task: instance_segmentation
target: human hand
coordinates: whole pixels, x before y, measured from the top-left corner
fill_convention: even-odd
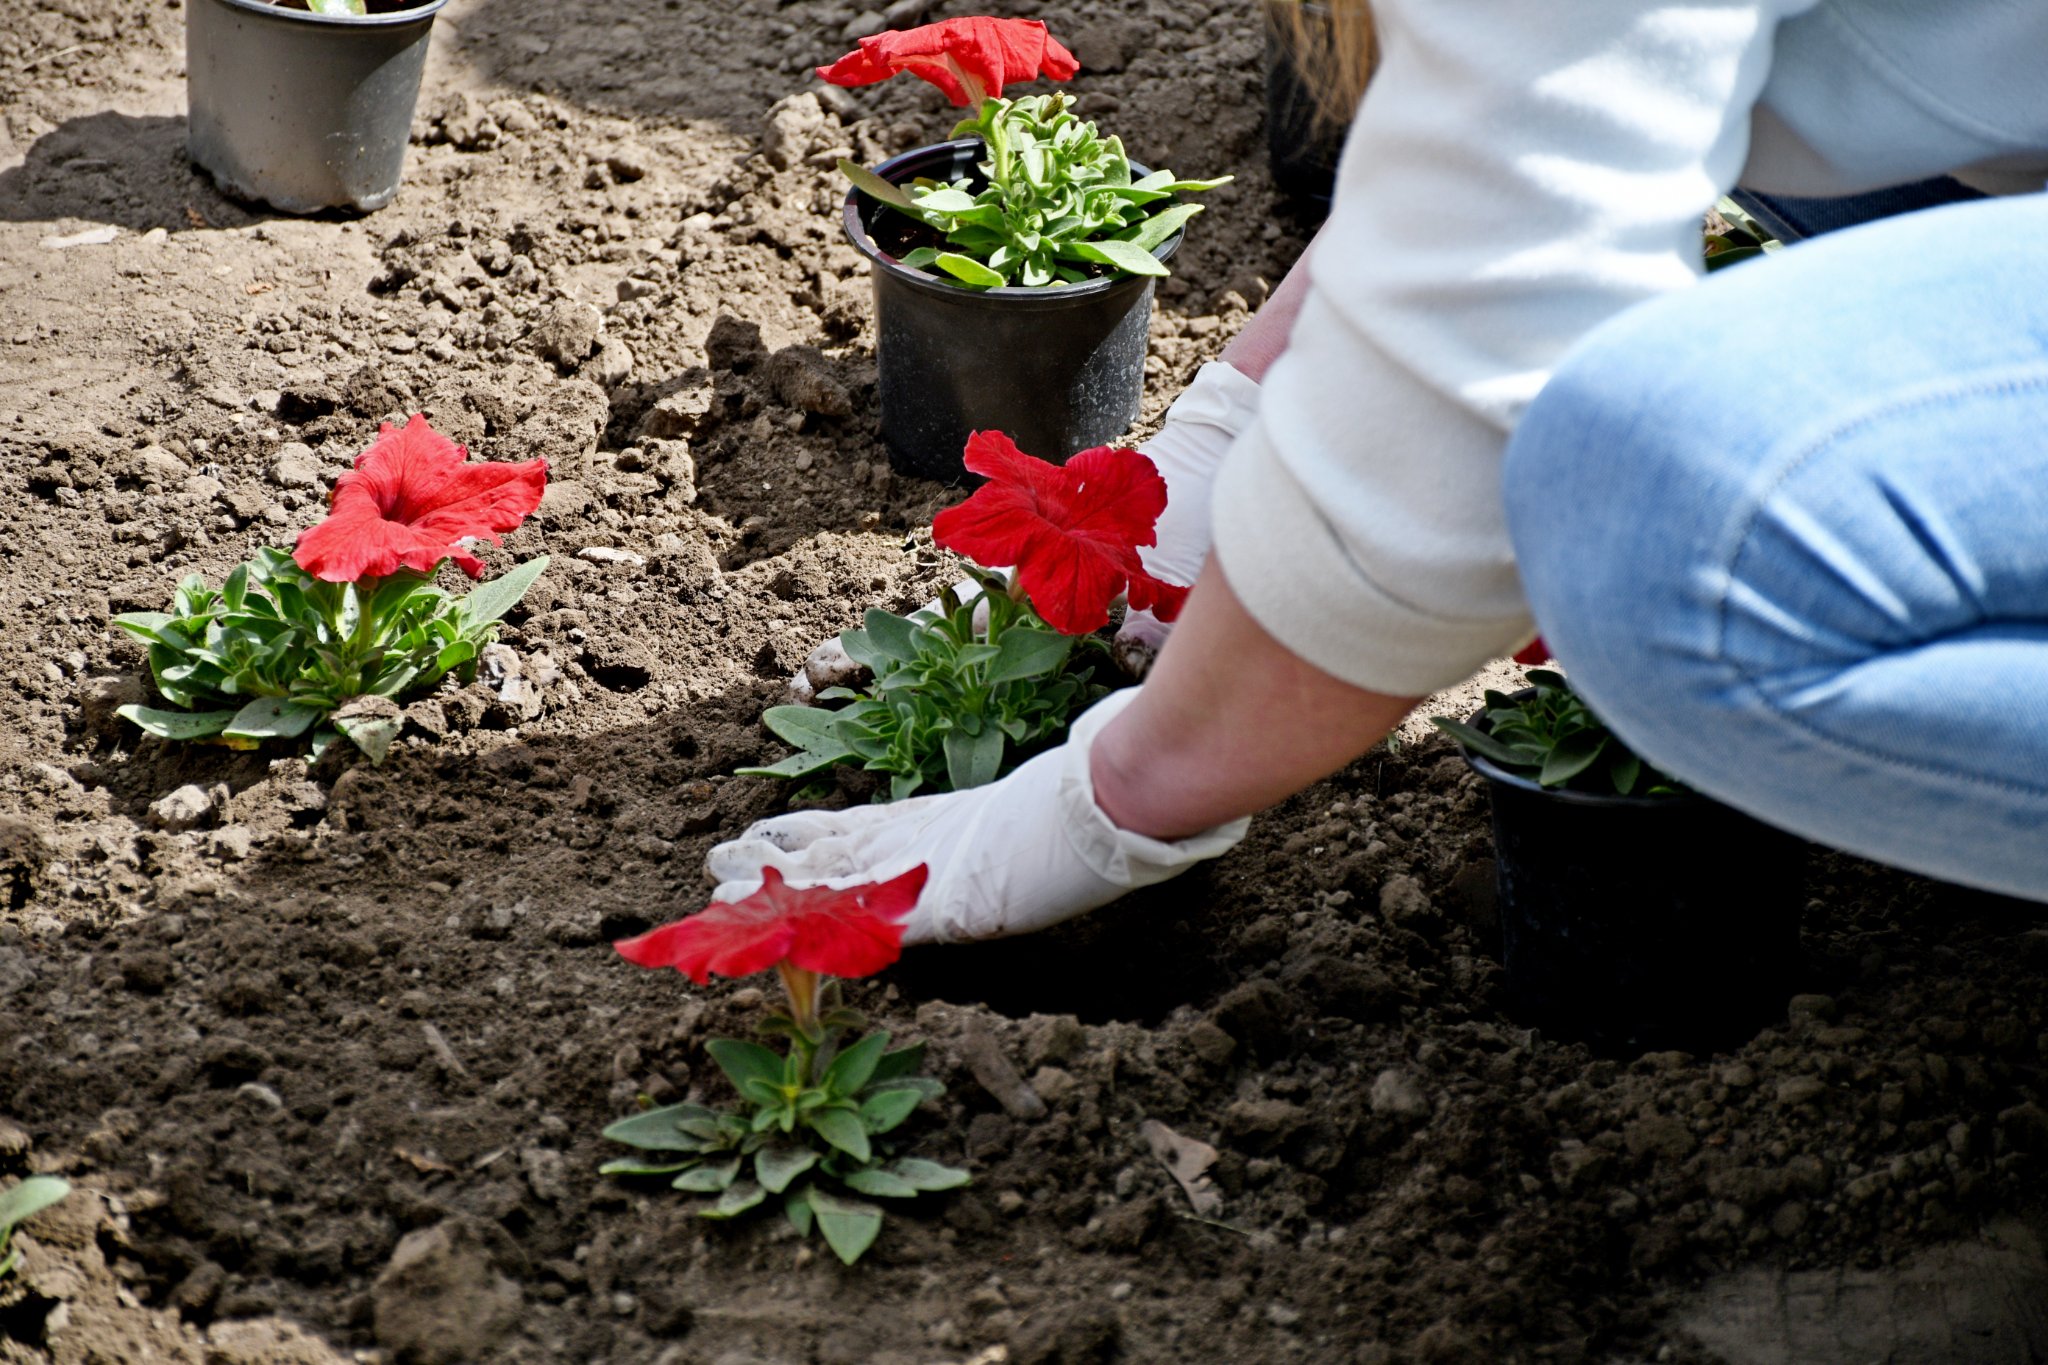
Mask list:
[[[711,851],[707,866],[720,883],[714,898],[735,901],[759,888],[762,867],[773,866],[791,883],[843,886],[892,877],[922,862],[931,868],[925,890],[906,924],[905,943],[991,938],[1034,931],[1107,903],[1128,891],[1170,878],[1201,860],[1219,856],[1240,841],[1249,822],[1240,819],[1177,842],[1163,842],[1116,828],[1094,799],[1088,754],[1098,732],[1138,695],[1135,688],[1105,698],[1076,721],[1065,743],[1036,757],[996,783],[971,790],[835,811],[803,811],[765,820]]]
[[[1177,584],[1193,584],[1210,549],[1210,494],[1216,473],[1234,440],[1257,416],[1259,384],[1229,363],[1206,363],[1168,411],[1164,427],[1139,449],[1150,458],[1168,485],[1168,503],[1156,526],[1157,544],[1139,551],[1144,568],[1155,577]],[[1148,611],[1128,610],[1114,642],[1115,657],[1129,677],[1143,678],[1172,628]]]
[[[839,636],[835,635],[816,646],[789,681],[790,704],[814,705],[818,693],[835,686],[851,686],[867,671],[866,667],[848,656]],[[944,599],[938,597],[911,613],[915,619],[934,620],[947,614]],[[962,602],[982,591],[973,579],[963,579],[953,587],[952,592]],[[987,607],[985,601],[975,610],[974,629],[985,632],[987,624]]]
[[[1260,386],[1233,365],[1214,362],[1204,365],[1169,410],[1163,429],[1138,449],[1152,461],[1167,484],[1169,502],[1156,527],[1157,544],[1140,550],[1141,561],[1149,574],[1175,584],[1192,584],[1209,550],[1210,486],[1230,445],[1256,414]],[[834,636],[815,647],[789,682],[792,703],[810,706],[827,687],[852,685],[864,671]],[[1126,611],[1113,650],[1120,667],[1133,679],[1142,678],[1172,628],[1148,611]],[[964,599],[980,589],[972,580],[964,580],[953,590]],[[943,614],[942,602],[936,599],[919,610],[936,616]]]

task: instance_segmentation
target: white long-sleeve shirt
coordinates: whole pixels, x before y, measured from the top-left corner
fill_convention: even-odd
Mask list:
[[[1700,219],[1733,184],[1794,195],[1839,195],[1976,167],[2048,182],[2048,0],[1378,0],[1381,63],[1341,158],[1334,210],[1310,263],[1313,284],[1284,355],[1266,375],[1257,420],[1232,447],[1214,489],[1213,538],[1223,571],[1253,617],[1289,650],[1344,680],[1391,695],[1423,694],[1455,682],[1532,634],[1505,524],[1499,472],[1507,437],[1565,349],[1601,322],[1640,301],[1694,284],[1701,271]]]

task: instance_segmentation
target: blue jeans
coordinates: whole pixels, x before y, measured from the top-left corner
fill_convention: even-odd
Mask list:
[[[1546,639],[1594,709],[1649,760],[1711,795],[1812,840],[1951,881],[2048,901],[2048,194],[1939,207],[1836,232],[1717,274],[1697,288],[1629,310],[1578,345],[1532,405],[1507,451],[1504,496],[1527,594]]]

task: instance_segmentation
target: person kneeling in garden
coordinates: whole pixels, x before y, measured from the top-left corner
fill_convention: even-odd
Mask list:
[[[989,786],[886,805],[768,819],[710,854],[721,900],[753,892],[770,867],[794,883],[852,883],[930,867],[906,942],[1033,931],[1221,854],[1242,838],[1248,817],[1363,755],[1420,700],[1542,633],[1587,701],[1644,760],[1703,792],[1805,837],[1909,869],[2025,898],[2048,894],[2048,366],[2048,87],[2035,78],[2048,10],[1977,0],[1912,6],[1868,0],[1717,0],[1684,4],[1604,0],[1568,7],[1387,0],[1373,6],[1377,68],[1346,145],[1332,217],[1311,250],[1217,364],[1204,367],[1147,450],[1172,494],[1146,569],[1194,588],[1173,630],[1134,613],[1125,642],[1164,645],[1144,686],[1112,694],[1076,721],[1066,741]],[[1701,280],[1699,222],[1738,182],[1798,233],[1872,218]],[[2034,192],[1986,198],[1960,184],[1991,164]]]

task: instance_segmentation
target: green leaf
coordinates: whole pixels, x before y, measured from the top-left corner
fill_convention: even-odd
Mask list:
[[[805,750],[789,756],[771,765],[743,767],[734,770],[735,775],[757,775],[785,779],[800,779],[829,769],[836,764],[851,756],[851,752],[822,754]]]
[[[677,1175],[672,1182],[672,1187],[678,1190],[696,1193],[720,1193],[734,1183],[742,1160],[738,1155],[724,1161],[698,1165]]]
[[[770,731],[786,741],[806,750],[821,754],[852,753],[836,733],[839,712],[811,706],[781,705],[768,708],[763,715],[763,723]]]
[[[311,728],[325,714],[322,708],[302,705],[277,697],[260,697],[246,704],[222,731],[227,737],[259,740],[296,737]]]
[[[1203,205],[1182,203],[1173,205],[1144,219],[1137,227],[1124,234],[1122,240],[1148,253],[1162,245],[1184,226],[1189,219],[1203,211]]]
[[[814,1222],[814,1213],[810,1200],[811,1186],[805,1185],[788,1191],[783,1202],[785,1215],[800,1237],[808,1237]]]
[[[598,1170],[601,1175],[622,1175],[641,1176],[666,1175],[685,1170],[699,1163],[696,1157],[681,1162],[669,1163],[652,1162],[645,1158],[617,1158],[602,1164]]]
[[[984,785],[994,780],[1000,769],[1005,748],[1005,737],[1000,729],[990,727],[973,736],[956,729],[945,734],[943,745],[949,780],[955,790],[966,790]]]
[[[898,264],[908,268],[921,269],[934,262],[940,253],[936,248],[927,246],[917,248],[898,259]]]
[[[125,613],[113,618],[112,624],[146,641],[158,641],[162,638],[159,633],[176,619],[166,613],[148,612]]]
[[[0,1235],[67,1197],[72,1187],[63,1179],[52,1176],[33,1175],[25,1178],[16,1186],[0,1194]]]
[[[862,1102],[859,1118],[862,1124],[871,1135],[879,1135],[891,1131],[905,1122],[921,1103],[922,1097],[915,1089],[899,1088],[875,1093]]]
[[[912,1074],[921,1064],[925,1053],[926,1044],[922,1041],[892,1052],[886,1052],[880,1057],[870,1078],[871,1087],[880,1082]]]
[[[980,206],[975,197],[957,188],[947,187],[912,196],[916,207],[922,212],[931,214],[956,215],[971,212]]]
[[[826,1108],[812,1111],[805,1120],[826,1142],[862,1162],[870,1160],[872,1154],[867,1132],[857,1115],[842,1108]]]
[[[1168,274],[1167,268],[1148,251],[1129,243],[1113,239],[1099,241],[1074,243],[1064,249],[1063,254],[1076,258],[1113,267],[1134,275],[1162,277]]]
[[[968,1172],[920,1158],[904,1157],[890,1164],[890,1171],[921,1191],[940,1191],[970,1184],[971,1177]]]
[[[436,655],[433,669],[435,677],[468,663],[477,657],[478,651],[476,643],[470,640],[458,640],[448,644]]]
[[[812,1188],[808,1201],[816,1217],[817,1225],[827,1243],[845,1264],[852,1265],[873,1243],[880,1231],[884,1215],[880,1209],[860,1201],[841,1198],[822,1189]]]
[[[781,1143],[764,1147],[755,1154],[755,1173],[761,1185],[771,1193],[782,1193],[797,1176],[808,1170],[819,1161],[819,1154],[812,1148]]]
[[[713,1206],[699,1211],[700,1216],[719,1219],[730,1219],[759,1205],[765,1200],[767,1193],[756,1181],[737,1181],[727,1188]]]
[[[1502,765],[1518,768],[1532,766],[1529,756],[1507,745],[1493,735],[1462,722],[1442,717],[1434,717],[1431,722],[1451,736],[1468,750]]]
[[[459,601],[464,615],[472,629],[498,621],[523,599],[526,593],[551,562],[548,556],[542,555],[515,567],[499,577],[479,585]]]
[[[901,188],[885,180],[872,171],[842,157],[837,163],[838,168],[857,189],[883,203],[917,216],[917,206]]]
[[[330,725],[321,727],[315,731],[310,742],[308,758],[309,763],[317,762],[332,744],[341,739],[339,730]]]
[[[748,1080],[764,1081],[778,1089],[783,1085],[785,1070],[783,1059],[767,1048],[749,1041],[729,1039],[712,1039],[705,1048],[742,1094]]]
[[[989,666],[985,681],[991,685],[1042,677],[1057,671],[1071,653],[1075,638],[1054,632],[1038,630],[1025,626],[1017,626],[1003,632],[996,657]]]
[[[913,1198],[919,1193],[918,1188],[900,1177],[880,1168],[870,1167],[854,1171],[843,1177],[843,1183],[859,1193],[886,1198]]]
[[[884,1093],[901,1090],[911,1091],[923,1098],[934,1098],[945,1093],[945,1086],[934,1078],[920,1076],[903,1076],[871,1084],[865,1095],[871,1097]]]
[[[316,14],[334,16],[362,16],[366,14],[365,0],[308,0],[309,9]]]
[[[1537,778],[1538,782],[1545,787],[1561,785],[1589,768],[1606,747],[1610,737],[1603,731],[1582,731],[1562,738],[1546,757]]]
[[[918,625],[906,618],[872,608],[865,612],[863,627],[872,642],[888,657],[905,662],[914,661],[920,657]]]
[[[131,703],[117,708],[117,715],[130,721],[146,732],[166,740],[187,741],[219,735],[236,717],[237,713],[230,711],[172,711],[146,707]]]
[[[1625,796],[1631,794],[1641,777],[1643,766],[1639,757],[1625,748],[1612,755],[1609,762],[1609,774],[1617,793]]]
[[[975,287],[1000,287],[1007,283],[1003,275],[971,257],[955,252],[942,252],[934,258],[933,264],[963,283]]]
[[[852,1096],[868,1084],[890,1038],[888,1032],[876,1032],[847,1047],[834,1058],[822,1078],[822,1087],[837,1096]]]
[[[706,1107],[690,1103],[681,1103],[638,1113],[617,1121],[602,1130],[602,1136],[608,1140],[647,1150],[678,1151],[694,1151],[704,1145],[701,1140],[682,1131],[678,1125],[685,1120],[716,1120],[717,1114]]]
[[[370,759],[373,766],[381,764],[401,730],[402,722],[399,718],[376,715],[345,717],[337,715],[334,720],[335,727]]]

